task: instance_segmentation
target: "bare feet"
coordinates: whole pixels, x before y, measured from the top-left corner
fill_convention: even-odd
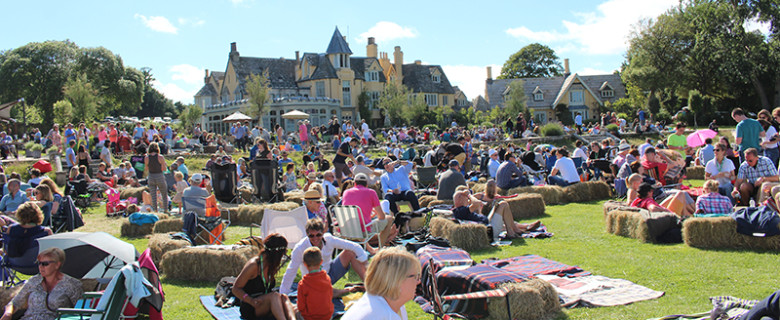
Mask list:
[[[538,220],[534,222],[530,224],[529,224],[526,230],[529,231],[537,229],[541,224],[542,223]]]

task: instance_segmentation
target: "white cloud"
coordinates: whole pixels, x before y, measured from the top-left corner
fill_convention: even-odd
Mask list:
[[[177,34],[178,30],[168,19],[162,16],[152,16],[148,17],[139,14],[135,14],[134,18],[141,20],[145,26],[155,31],[174,34]]]
[[[191,65],[185,64],[178,65],[172,66],[169,70],[173,73],[172,78],[174,80],[179,80],[192,85],[202,83],[203,77],[205,73],[203,69]]]
[[[197,27],[202,26],[205,24],[205,20],[201,19],[196,19],[178,18],[178,23],[183,26],[190,26]]]
[[[193,103],[195,93],[197,93],[197,89],[187,90],[180,87],[176,84],[172,83],[163,83],[155,79],[152,83],[153,87],[160,91],[165,97],[170,99],[176,102],[178,101],[187,104]]]
[[[597,6],[597,12],[581,12],[573,13],[581,22],[562,21],[565,32],[553,30],[534,31],[524,26],[506,29],[506,33],[511,36],[526,41],[541,42],[547,44],[566,42],[576,44],[580,52],[597,55],[604,54],[618,54],[624,52],[627,47],[627,39],[633,25],[642,19],[655,17],[661,14],[671,7],[679,3],[678,0],[661,0],[647,1],[625,0],[609,0]]]
[[[448,79],[453,86],[458,86],[465,94],[470,101],[480,95],[484,96],[485,88],[485,81],[487,77],[486,66],[450,65],[443,65],[442,67]],[[501,69],[501,65],[491,65],[492,69],[492,76],[494,80],[500,73]]]
[[[401,26],[395,23],[386,21],[380,21],[373,26],[367,31],[359,35],[355,40],[359,42],[363,42],[369,37],[374,37],[377,43],[382,43],[397,39],[410,38],[414,38],[418,36],[418,32],[414,28]]]

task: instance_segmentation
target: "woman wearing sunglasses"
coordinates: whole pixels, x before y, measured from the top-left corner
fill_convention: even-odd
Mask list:
[[[283,319],[290,320],[295,319],[294,307],[290,302],[285,294],[271,291],[276,285],[275,277],[280,268],[282,257],[287,253],[287,240],[277,232],[267,236],[263,242],[264,247],[258,256],[249,260],[245,265],[236,280],[232,290],[233,294],[241,300],[240,309],[242,320],[263,319],[270,315],[277,319]]]
[[[420,281],[421,269],[419,261],[410,253],[401,247],[382,248],[371,261],[366,272],[366,292],[345,314],[342,318],[343,320],[362,319],[378,319],[407,320],[407,315],[404,304],[414,298],[416,287]]]
[[[20,311],[24,312],[22,319],[57,319],[57,308],[71,308],[82,297],[83,291],[80,281],[61,272],[60,270],[65,261],[65,254],[63,250],[58,248],[50,248],[41,252],[37,257],[38,268],[40,273],[29,279],[16,297],[7,305],[1,320],[10,320],[15,312]]]

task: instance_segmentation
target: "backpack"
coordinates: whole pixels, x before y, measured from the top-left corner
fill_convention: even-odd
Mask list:
[[[215,306],[223,308],[229,308],[237,304],[237,300],[233,294],[232,289],[236,280],[236,277],[222,277],[216,286],[215,291],[215,299],[216,301]]]

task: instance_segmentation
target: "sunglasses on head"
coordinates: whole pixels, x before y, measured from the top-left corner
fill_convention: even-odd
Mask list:
[[[308,234],[309,239],[310,238],[314,238],[316,237],[321,238],[323,235],[323,233],[318,233],[316,234]]]

